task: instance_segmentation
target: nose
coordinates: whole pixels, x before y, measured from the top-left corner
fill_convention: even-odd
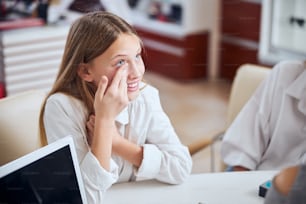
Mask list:
[[[136,78],[141,76],[142,72],[141,69],[142,71],[142,66],[144,66],[143,63],[135,62],[136,61],[131,61],[129,64],[128,71],[128,75],[132,78]]]

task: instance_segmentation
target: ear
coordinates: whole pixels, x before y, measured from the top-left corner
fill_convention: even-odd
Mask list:
[[[89,66],[86,64],[83,63],[79,65],[77,72],[80,78],[84,80],[84,81],[91,82],[94,80],[93,75],[92,77],[92,73],[91,75],[89,71]]]

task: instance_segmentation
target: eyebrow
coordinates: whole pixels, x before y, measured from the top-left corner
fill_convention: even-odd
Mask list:
[[[119,57],[125,57],[128,55],[126,54],[120,54],[116,55],[112,57],[111,56],[111,60],[113,60]],[[141,52],[142,51],[142,47],[139,47],[138,51],[137,49],[137,53]]]

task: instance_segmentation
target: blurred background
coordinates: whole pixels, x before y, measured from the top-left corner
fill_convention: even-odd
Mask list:
[[[279,0],[275,1],[265,0],[128,0],[38,0],[0,0],[0,99],[32,89],[38,89],[49,90],[56,75],[65,43],[65,39],[70,25],[75,19],[87,12],[98,10],[106,10],[114,13],[122,17],[134,26],[144,42],[146,71],[145,77],[148,82],[159,89],[163,107],[170,118],[182,142],[187,145],[201,138],[210,137],[211,133],[225,127],[228,104],[232,83],[237,70],[241,65],[249,63],[272,68],[279,61],[289,59],[306,59],[306,27],[305,23],[306,15],[306,0]],[[194,165],[193,173],[221,170],[217,163],[212,169],[211,156],[211,148],[207,148],[193,155]],[[218,144],[215,144],[215,156],[218,160]]]

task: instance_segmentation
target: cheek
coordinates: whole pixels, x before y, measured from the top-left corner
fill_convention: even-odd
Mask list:
[[[102,76],[106,76],[107,77],[109,82],[108,84],[110,84],[112,81],[116,72],[116,70],[113,70],[106,73],[106,72],[101,73],[97,73],[94,78],[94,81],[96,85],[98,85],[100,81]]]
[[[109,82],[113,82],[112,81],[115,75],[117,70],[113,70],[104,75],[108,78]]]
[[[139,70],[143,75],[145,71],[145,65],[143,61],[142,61],[139,67]]]

